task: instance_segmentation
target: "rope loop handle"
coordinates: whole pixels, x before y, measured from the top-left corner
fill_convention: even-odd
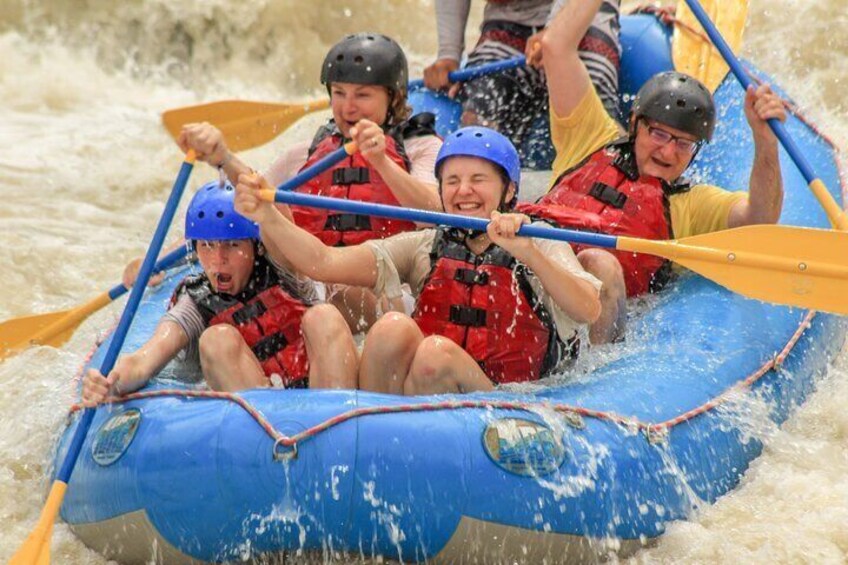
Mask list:
[[[280,462],[285,462],[297,459],[298,455],[297,442],[291,442],[287,437],[279,437],[275,442],[272,451],[274,460]]]

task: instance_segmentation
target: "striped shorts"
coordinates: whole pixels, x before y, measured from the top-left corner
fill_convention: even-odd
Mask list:
[[[458,96],[464,110],[476,114],[479,122],[494,128],[510,138],[521,154],[523,163],[529,154],[538,156],[546,152],[545,148],[534,147],[534,142],[543,143],[548,140],[534,139],[542,127],[548,127],[548,99],[544,74],[539,70],[529,67],[520,67],[465,82]],[[608,12],[603,28],[592,25],[579,45],[579,53],[606,109],[616,120],[621,121],[618,90],[618,75],[620,64],[619,28],[617,2],[608,0],[601,6],[601,12]],[[541,29],[503,21],[489,21],[484,24],[480,39],[465,63],[468,68],[523,55],[528,38]],[[543,163],[536,163],[536,168],[545,168]]]

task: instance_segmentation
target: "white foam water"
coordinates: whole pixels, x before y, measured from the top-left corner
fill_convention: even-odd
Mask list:
[[[163,110],[215,99],[304,100],[324,95],[318,81],[318,67],[326,49],[343,34],[367,29],[392,34],[409,50],[413,76],[418,76],[436,49],[433,1],[381,2],[374,0],[190,0],[178,3],[156,0],[114,3],[103,0],[0,0],[0,237],[0,253],[6,284],[0,304],[0,320],[75,307],[117,283],[125,261],[144,252],[182,159],[158,120]],[[848,554],[848,357],[844,353],[818,390],[784,427],[766,434],[764,453],[745,474],[740,487],[711,506],[703,507],[691,522],[673,524],[658,544],[632,558],[639,563],[696,562],[844,563]],[[119,304],[95,314],[63,349],[35,348],[0,363],[0,523],[0,560],[7,560],[31,530],[43,505],[52,448],[75,394],[73,378],[95,339],[119,317]],[[848,17],[843,0],[752,0],[744,55],[773,76],[840,146],[848,140],[844,77],[848,76]],[[63,524],[58,524],[51,540],[54,563],[102,564],[107,561],[85,548]],[[316,114],[267,146],[244,154],[247,161],[261,169],[291,141],[307,139],[323,117]],[[208,167],[197,166],[189,190],[216,176]],[[467,44],[473,44],[477,33],[471,24]],[[478,18],[482,2],[476,0],[471,11]]]

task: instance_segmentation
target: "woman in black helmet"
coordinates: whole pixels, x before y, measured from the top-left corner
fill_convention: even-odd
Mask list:
[[[774,223],[779,219],[783,195],[777,141],[768,126],[767,119],[786,120],[782,101],[765,85],[746,94],[745,113],[753,135],[755,154],[748,192],[732,192],[713,186],[688,184],[681,176],[704,143],[711,141],[716,115],[711,93],[695,78],[676,72],[661,73],[647,82],[637,95],[626,136],[603,109],[576,50],[580,40],[602,1],[570,2],[552,22],[542,42],[550,98],[552,139],[557,150],[551,191],[536,204],[522,208],[523,212],[548,219],[562,226],[651,239],[679,238],[756,223]],[[660,286],[668,272],[665,261],[648,256],[574,247],[584,268],[603,281],[602,313],[589,334],[594,343],[612,340],[622,335],[625,297],[639,294]]]
[[[299,191],[343,198],[440,211],[441,206],[433,173],[435,159],[442,144],[433,129],[433,117],[429,113],[411,117],[407,101],[408,74],[406,57],[398,44],[388,36],[372,33],[361,33],[345,37],[328,51],[321,70],[321,82],[328,88],[333,118],[318,130],[313,140],[292,146],[273,163],[263,176],[272,184],[278,185],[349,140],[357,142],[360,151],[301,187]],[[317,236],[327,245],[344,246],[416,229],[413,223],[294,207],[291,211],[297,224]],[[221,131],[207,123],[185,125],[178,142],[183,150],[193,149],[201,160],[221,169],[234,184],[240,174],[250,173],[252,169],[229,151]],[[337,305],[353,327],[363,322],[366,327],[376,318],[378,300],[368,291],[344,287],[330,289],[333,303]],[[400,309],[402,304],[384,304],[382,308]]]

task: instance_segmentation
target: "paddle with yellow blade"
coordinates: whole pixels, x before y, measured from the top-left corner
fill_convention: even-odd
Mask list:
[[[260,146],[272,140],[285,131],[304,115],[329,108],[329,100],[325,100],[302,103],[270,103],[230,100],[177,108],[165,112],[162,116],[163,123],[173,138],[177,140],[184,124],[207,121],[221,130],[230,149],[236,152]],[[449,73],[450,82],[461,82],[522,66],[526,63],[524,56],[520,56]],[[423,80],[414,80],[409,83],[409,90],[423,87]]]
[[[195,156],[193,151],[189,151],[180,169],[163,212],[140,269],[136,283],[133,287],[106,354],[99,369],[102,374],[107,375],[113,368],[153,271],[159,253],[194,165]],[[52,528],[61,506],[69,481],[96,410],[92,408],[86,408],[83,412],[63,464],[52,485],[46,502],[35,528],[21,547],[10,560],[10,565],[48,565],[50,561],[49,553]]]
[[[813,193],[825,211],[832,225],[839,230],[848,230],[848,216],[844,210],[840,208],[822,181],[815,173],[780,121],[776,119],[769,119],[768,123],[772,130],[803,175]],[[697,0],[685,0],[692,12],[703,27],[710,39],[723,57],[744,89],[748,89],[754,83],[745,71],[729,46],[710,19],[708,14]]]
[[[10,565],[48,565],[50,537],[53,525],[58,514],[71,476],[96,411],[92,408],[85,408],[69,446],[62,466],[55,479],[36,527],[16,554],[11,558]],[[114,366],[154,268],[154,261],[160,250],[193,166],[195,157],[192,150],[188,152],[142,264],[138,276],[100,368],[101,374],[108,375]],[[330,168],[357,150],[356,143],[350,142],[323,158],[280,186],[280,190],[291,190]]]
[[[848,233],[775,225],[755,225],[675,240],[649,240],[561,229],[525,225],[518,231],[519,235],[655,255],[675,262],[739,294],[764,301],[848,315],[848,302],[844,298],[848,290]],[[260,192],[263,200],[359,214],[484,231],[489,221],[478,218],[267,189]]]
[[[704,35],[702,26],[684,0],[679,0],[675,16],[679,23],[674,30],[672,45],[672,56],[677,70],[699,79],[712,92],[721,84],[728,71],[728,66],[721,55]],[[727,39],[730,47],[736,52],[741,47],[748,9],[748,0],[703,0],[702,5],[705,11]]]
[[[21,350],[33,345],[46,345],[58,348],[66,342],[81,323],[96,311],[125,294],[128,290],[123,284],[119,284],[82,305],[68,310],[27,316],[0,322],[0,361]],[[162,272],[176,264],[186,256],[188,250],[181,246],[162,258],[154,267],[154,273]]]

